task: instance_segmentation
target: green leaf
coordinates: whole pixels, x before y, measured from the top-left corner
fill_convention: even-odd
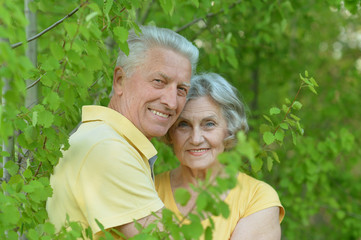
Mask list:
[[[175,192],[174,194],[176,202],[177,202],[182,205],[180,206],[185,206],[188,202],[191,196],[188,190],[187,190],[183,188],[178,188]]]
[[[56,58],[54,59],[60,60],[65,56],[64,51],[62,47],[56,42],[51,42],[50,44],[50,48],[52,55]]]
[[[8,161],[7,163],[6,161],[5,167],[8,172],[11,176],[15,176],[13,175],[17,174],[18,170],[19,170],[19,166],[15,163],[13,162],[15,161]]]
[[[57,110],[60,104],[60,99],[57,93],[52,91],[47,94],[47,95],[44,99],[44,104],[49,104],[49,108],[52,110]]]
[[[290,114],[290,117],[297,121],[300,121],[300,118],[293,114]]]
[[[317,92],[313,86],[309,85],[308,86],[308,87],[313,93],[317,95]]]
[[[209,195],[204,192],[201,192],[198,196],[196,202],[198,212],[199,211],[201,211],[205,209],[208,203],[208,199]]]
[[[205,231],[205,235],[204,233],[205,237],[205,240],[212,240],[212,228],[208,226]]]
[[[36,128],[37,127],[31,126],[30,126],[26,128],[24,132],[25,140],[30,144],[37,140],[38,135],[39,133]],[[36,114],[36,119],[37,117],[37,112]],[[34,122],[33,120],[33,124],[34,126]],[[34,115],[33,116],[34,118]]]
[[[113,0],[104,0],[104,4],[103,8],[104,14],[108,15],[110,10],[111,9],[113,4]]]
[[[303,135],[304,134],[304,130],[301,126],[299,122],[297,122],[297,129],[300,135]]]
[[[263,115],[264,118],[273,125],[273,123],[271,119],[266,115]]]
[[[281,128],[287,130],[288,128],[288,124],[286,123],[281,123],[280,126]]]
[[[8,157],[12,156],[11,155],[10,153],[6,151],[2,151],[1,154],[1,156]]]
[[[319,86],[316,81],[312,76],[309,80],[310,80],[313,85],[314,86],[319,87]]]
[[[128,57],[129,53],[129,47],[127,42],[121,43],[120,41],[118,44],[121,51],[123,51]]]
[[[295,101],[292,106],[292,108],[296,110],[300,110],[302,108],[302,104],[298,101]]]
[[[88,57],[84,57],[84,63],[86,64],[87,68],[90,68],[85,72],[90,72],[94,71],[101,70],[103,66],[103,64],[101,60],[98,56],[86,56]],[[89,70],[90,69],[92,70]]]
[[[270,115],[276,115],[280,113],[281,112],[279,108],[275,107],[272,107],[270,110]]]
[[[77,30],[78,26],[79,25],[74,22],[66,21],[64,22],[64,26],[67,32],[69,38],[72,39],[75,37]]]
[[[33,175],[33,174],[30,168],[28,168],[23,172],[23,176],[28,179],[29,177],[30,179]]]
[[[100,13],[96,11],[92,12],[86,16],[86,19],[85,17],[86,22],[88,22],[95,17],[99,15],[100,15]]]
[[[198,8],[199,8],[199,0],[191,0],[195,7]]]
[[[174,9],[175,4],[175,0],[159,0],[160,4],[162,8],[165,13],[170,15],[171,16],[172,16]]]
[[[295,145],[297,145],[297,142],[296,135],[292,130],[291,133],[294,146]]]
[[[58,79],[58,76],[54,73],[56,72],[51,71],[46,73],[41,77],[41,79],[40,80],[43,85],[50,87],[52,87],[53,83]]]
[[[256,173],[262,168],[263,164],[263,162],[261,158],[255,158],[257,159],[253,159],[255,160],[251,162],[251,166],[253,171]]]
[[[59,69],[60,65],[58,60],[54,57],[52,56],[48,56],[47,60],[43,63],[42,68],[43,70],[48,71],[55,70]]]
[[[50,112],[46,110],[40,112],[38,112],[38,116],[37,123],[38,125],[43,126],[46,128],[50,127],[54,121],[54,115]]]
[[[129,32],[128,31],[128,30],[123,27],[119,26],[118,26],[113,29],[113,32],[116,38],[119,42],[124,43],[127,41]]]
[[[289,109],[289,107],[287,107],[284,103],[282,106],[282,111],[285,113],[287,113]]]
[[[263,139],[266,144],[269,145],[273,143],[275,139],[275,135],[274,137],[273,133],[269,132],[265,132],[263,135]]]
[[[15,204],[10,202],[6,202],[8,203],[4,204],[1,210],[1,214],[0,217],[3,218],[1,222],[2,224],[5,222],[8,224],[15,224],[20,220],[20,216],[19,211]]]
[[[191,223],[186,225],[183,225],[182,224],[181,229],[185,237],[185,239],[199,239],[203,232],[203,228],[201,223],[199,220],[197,221],[193,219],[192,219]]]
[[[279,164],[280,162],[278,155],[275,151],[270,152],[272,153],[274,160],[276,160]]]
[[[231,47],[226,47],[226,58],[229,63],[230,63],[233,68],[237,69],[238,67],[238,60],[235,54],[235,52],[233,48]]]
[[[282,129],[278,129],[276,133],[275,134],[275,139],[279,141],[279,142],[283,142],[284,136],[284,131]]]
[[[228,218],[229,214],[230,214],[230,210],[228,205],[225,202],[221,201],[220,203],[219,201],[218,208],[219,209],[221,213],[224,218]]]
[[[43,228],[44,226],[44,232],[45,232],[51,235],[55,233],[55,229],[54,225],[49,222],[45,222]]]
[[[268,156],[267,159],[267,168],[269,172],[272,170],[273,164],[273,159],[272,158]]]
[[[38,112],[36,111],[34,111],[32,117],[32,122],[33,126],[36,126],[38,118]]]

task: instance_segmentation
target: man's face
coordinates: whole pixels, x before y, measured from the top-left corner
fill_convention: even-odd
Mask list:
[[[114,84],[115,96],[117,100],[115,109],[126,117],[148,138],[165,135],[168,130],[178,117],[184,107],[186,100],[186,96],[190,86],[191,70],[191,64],[187,58],[170,50],[162,48],[153,48],[147,51],[146,57],[142,65],[137,67],[131,76],[127,78],[121,68],[117,67],[114,74]],[[121,74],[121,78],[115,79]]]

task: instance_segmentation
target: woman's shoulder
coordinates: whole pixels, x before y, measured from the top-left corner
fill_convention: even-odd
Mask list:
[[[162,188],[162,186],[170,181],[170,171],[168,171],[160,173],[155,176],[155,185],[157,192],[158,190],[158,189]]]
[[[245,173],[240,172],[237,179],[238,180],[238,184],[244,192],[244,190],[248,190],[252,192],[259,191],[273,192],[275,191],[273,187],[269,184],[261,180],[260,180],[248,175]]]

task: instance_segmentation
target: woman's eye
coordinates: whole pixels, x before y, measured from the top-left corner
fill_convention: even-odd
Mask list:
[[[182,121],[181,121],[176,125],[179,127],[187,127],[188,125],[186,122]]]
[[[206,122],[205,126],[208,127],[213,127],[217,125],[215,123],[210,121],[211,122]]]

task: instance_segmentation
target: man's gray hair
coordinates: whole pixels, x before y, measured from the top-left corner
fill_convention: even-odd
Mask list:
[[[187,101],[201,97],[208,96],[212,98],[221,108],[223,116],[227,123],[228,132],[229,136],[224,140],[225,150],[230,150],[236,145],[237,141],[237,133],[242,130],[246,132],[249,128],[248,125],[245,111],[245,107],[241,100],[238,98],[239,93],[237,89],[231,85],[228,81],[218,74],[214,73],[205,73],[194,76],[191,81],[191,87],[188,93],[187,97]]]
[[[190,61],[192,69],[192,73],[194,73],[197,65],[199,53],[198,49],[189,41],[185,38],[177,33],[169,29],[155,27],[153,26],[140,26],[141,32],[139,36],[135,33],[134,29],[130,31],[128,37],[129,55],[127,56],[124,52],[120,51],[117,59],[116,66],[121,66],[123,69],[127,77],[130,77],[132,73],[133,73],[137,66],[141,65],[145,59],[148,50],[154,47],[159,47],[169,49],[174,51],[180,54],[185,57]]]

